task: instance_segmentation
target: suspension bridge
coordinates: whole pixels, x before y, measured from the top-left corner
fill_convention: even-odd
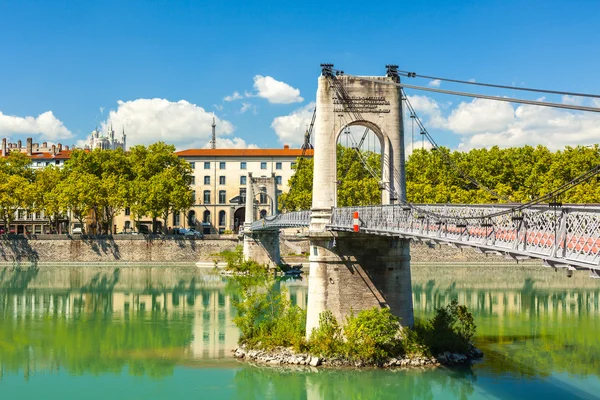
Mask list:
[[[388,64],[385,76],[375,77],[352,76],[334,69],[332,64],[323,64],[317,92],[317,103],[311,124],[315,147],[312,210],[270,215],[254,222],[252,212],[247,215],[244,240],[244,256],[264,262],[279,263],[279,229],[308,227],[310,246],[309,298],[307,308],[307,335],[318,325],[319,313],[328,309],[338,318],[343,318],[350,313],[375,306],[388,307],[408,326],[413,323],[409,244],[410,240],[473,249],[485,254],[499,254],[515,260],[538,259],[547,267],[566,270],[569,277],[575,270],[588,269],[591,277],[600,277],[600,205],[561,204],[557,199],[565,192],[599,174],[599,165],[549,193],[526,203],[508,203],[510,199],[485,186],[465,173],[447,157],[445,161],[459,172],[465,179],[507,203],[476,205],[448,204],[415,204],[407,202],[406,193],[403,103],[434,150],[440,148],[420,120],[405,93],[404,88],[419,89],[448,93],[442,89],[427,88],[401,83],[400,76],[415,77],[415,73],[399,71],[397,66]],[[381,205],[336,208],[336,144],[341,133],[349,127],[357,125],[367,128],[359,144],[353,143],[359,157],[371,175],[380,179]],[[374,132],[381,144],[382,174],[373,171],[362,157],[360,148],[368,131]],[[456,92],[450,94],[537,105],[600,112],[598,108],[577,106]],[[249,184],[246,211],[253,209],[253,192]],[[570,92],[545,91],[562,95]]]

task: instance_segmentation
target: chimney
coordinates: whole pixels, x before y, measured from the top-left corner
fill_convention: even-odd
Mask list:
[[[58,143],[58,145],[57,149],[59,153],[62,151],[62,144],[60,143]]]
[[[2,157],[6,157],[7,153],[7,142],[6,138],[3,138],[2,141]]]
[[[42,145],[43,148],[47,148],[48,146],[47,147],[47,142],[43,142]]]
[[[20,149],[21,149],[22,145],[22,144],[21,140],[18,140],[17,144],[17,148]]]
[[[66,145],[65,148],[66,152],[67,151],[70,149],[68,145]]]
[[[27,138],[26,143],[26,151],[28,156],[31,156],[32,154],[32,138]]]
[[[56,154],[56,146],[53,144],[51,148],[51,154],[54,155]]]
[[[289,145],[284,145],[284,149],[289,149]]]

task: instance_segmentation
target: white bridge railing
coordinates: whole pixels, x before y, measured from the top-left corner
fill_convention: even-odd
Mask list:
[[[561,207],[537,206],[515,212],[509,212],[516,205],[415,205],[401,205],[334,208],[328,229],[336,231],[354,231],[354,213],[358,211],[358,230],[362,233],[393,236],[477,248],[481,251],[504,254],[516,259],[535,258],[543,259],[547,266],[600,269],[600,205],[565,205]],[[252,230],[272,230],[288,227],[304,227],[310,224],[310,211],[302,211],[269,217],[252,223]]]

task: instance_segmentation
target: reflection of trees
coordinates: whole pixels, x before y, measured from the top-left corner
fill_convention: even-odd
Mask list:
[[[129,365],[129,372],[134,375],[148,375],[154,377],[170,375],[176,362],[183,358],[186,350],[193,338],[192,330],[193,314],[171,315],[162,311],[144,311],[127,313],[124,319],[115,317],[110,309],[104,306],[111,297],[110,293],[97,292],[86,298],[90,307],[77,306],[76,301],[71,314],[53,312],[35,316],[27,315],[11,315],[11,307],[4,307],[2,323],[0,327],[0,366],[7,372],[29,371],[41,368],[55,370],[63,367],[73,374],[119,372],[125,365]],[[2,304],[12,304],[12,299],[2,298]]]
[[[457,398],[466,398],[474,392],[473,383],[474,377],[470,369],[406,370],[330,370],[324,369],[314,372],[291,369],[278,369],[250,366],[237,371],[234,379],[236,387],[236,398],[243,399],[268,398],[308,399],[387,399],[408,398],[431,399],[439,397],[441,392],[450,392]]]
[[[520,376],[545,376],[555,372],[566,372],[584,375],[593,375],[600,376],[600,343],[597,339],[597,333],[600,328],[600,289],[536,289],[534,279],[526,278],[521,289],[510,290],[484,289],[460,289],[454,284],[444,287],[434,286],[430,280],[426,285],[415,285],[414,296],[415,315],[420,319],[431,317],[436,308],[446,305],[454,298],[467,305],[474,315],[477,326],[476,344],[486,353],[485,363],[476,365],[476,369],[487,369],[497,373],[510,372]]]
[[[25,290],[38,273],[39,269],[36,264],[26,268],[19,266],[0,269],[0,289],[5,291],[18,292]]]

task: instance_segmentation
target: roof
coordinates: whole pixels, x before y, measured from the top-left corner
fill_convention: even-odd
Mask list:
[[[54,155],[50,152],[33,152],[32,155],[27,155],[31,160],[50,159],[69,159],[71,155],[72,151],[73,150],[63,150],[59,152],[58,152]],[[7,151],[7,156],[11,153]],[[21,153],[26,155],[25,151]],[[11,149],[6,149],[9,150]]]
[[[176,152],[179,157],[258,157],[299,157],[303,155],[303,149],[292,149],[288,148],[278,149],[223,149],[189,149]],[[314,152],[312,149],[307,149],[304,155],[312,157]]]

